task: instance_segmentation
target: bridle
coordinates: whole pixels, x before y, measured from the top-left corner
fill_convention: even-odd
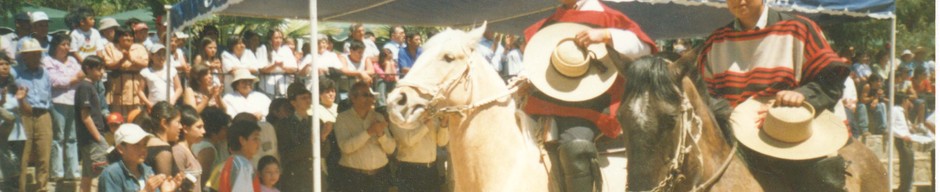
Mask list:
[[[438,86],[415,82],[410,81],[403,79],[397,83],[396,88],[408,87],[414,89],[420,94],[432,95],[432,97],[428,103],[427,110],[428,115],[422,118],[443,118],[449,114],[455,114],[464,117],[470,112],[483,106],[490,104],[496,103],[507,98],[516,92],[523,81],[515,81],[506,92],[499,94],[494,94],[487,98],[474,102],[469,100],[467,104],[454,106],[442,106],[442,104],[454,89],[462,82],[466,82],[465,87],[466,90],[474,90],[470,80],[474,71],[471,66],[476,62],[470,57],[463,57],[468,61],[460,75],[453,78],[449,78]]]
[[[679,117],[677,120],[677,127],[681,129],[678,135],[678,143],[675,148],[673,157],[668,164],[668,171],[666,177],[654,188],[651,191],[657,192],[662,191],[674,191],[678,184],[687,179],[681,169],[686,163],[689,154],[693,148],[701,152],[701,148],[699,142],[701,138],[703,122],[699,116],[694,113],[694,109],[689,98],[682,94]],[[694,186],[688,191],[706,191],[712,187],[728,168],[733,157],[737,150],[738,145],[735,141],[729,153],[715,174],[704,182]],[[700,152],[696,157],[700,164],[704,164],[703,156]],[[704,172],[704,167],[700,166],[701,171]]]

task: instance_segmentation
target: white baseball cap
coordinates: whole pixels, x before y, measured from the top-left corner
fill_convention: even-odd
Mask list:
[[[132,144],[136,144],[142,140],[151,135],[146,132],[139,126],[131,123],[121,124],[114,134],[115,142],[117,144],[125,143]]]
[[[160,50],[164,50],[165,48],[165,46],[161,44],[152,44],[154,45],[150,46],[149,52],[152,53],[156,53],[160,51]]]
[[[49,19],[48,15],[44,12],[41,11],[37,11],[30,14],[30,17],[31,23],[35,23],[41,21],[48,21]]]

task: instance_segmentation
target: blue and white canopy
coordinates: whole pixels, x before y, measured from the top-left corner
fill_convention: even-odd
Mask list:
[[[490,28],[500,32],[521,34],[523,29],[538,20],[551,14],[560,3],[556,0],[389,0],[318,0],[318,21],[337,21],[424,26],[441,26],[464,27],[488,21]],[[713,30],[731,21],[732,17],[725,8],[725,0],[603,0],[609,6],[623,12],[640,24],[647,33],[655,39],[701,36],[707,35]],[[173,6],[172,22],[175,29],[193,24],[198,18],[214,14],[252,17],[309,19],[309,0],[185,0]],[[802,14],[811,17],[864,18],[886,19],[894,16],[895,0],[765,0],[770,7],[777,10]]]

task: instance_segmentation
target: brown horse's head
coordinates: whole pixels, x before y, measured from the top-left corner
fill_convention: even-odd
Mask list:
[[[645,191],[652,190],[667,176],[669,163],[674,157],[678,143],[678,135],[681,131],[677,126],[677,120],[681,110],[681,103],[683,95],[681,80],[686,72],[685,68],[667,60],[656,56],[646,56],[638,59],[624,69],[626,84],[624,99],[618,113],[627,147],[629,163],[628,183],[630,191]]]

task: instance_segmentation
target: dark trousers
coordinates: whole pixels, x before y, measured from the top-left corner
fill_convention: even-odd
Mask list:
[[[898,191],[901,192],[910,192],[912,189],[913,179],[914,159],[914,155],[911,146],[910,142],[895,138],[894,142],[898,155],[900,162],[899,168],[900,174],[900,181]]]
[[[337,186],[333,186],[337,191],[344,192],[384,192],[388,191],[388,170],[384,167],[376,170],[374,174],[368,174],[364,173],[359,170],[352,168],[340,166],[340,170],[337,174]]]
[[[441,191],[440,187],[441,185],[441,180],[437,173],[438,173],[437,164],[436,162],[426,163],[418,163],[398,162],[397,179],[399,180],[398,191],[403,192],[432,192]]]

